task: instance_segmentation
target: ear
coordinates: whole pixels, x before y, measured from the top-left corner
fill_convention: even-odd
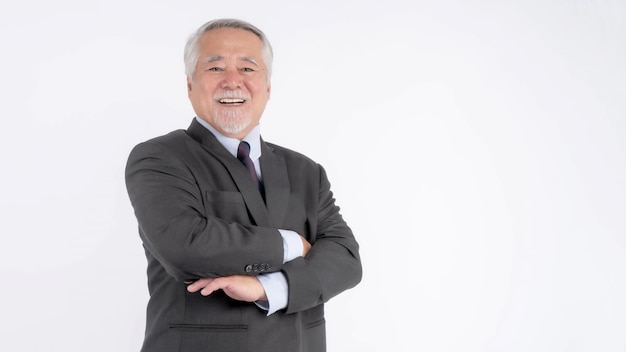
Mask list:
[[[192,86],[192,81],[190,77],[188,75],[186,78],[187,82],[187,86],[188,94],[189,95],[191,94]]]
[[[270,98],[271,94],[270,95],[271,91],[271,83],[268,83],[267,87],[267,91],[268,99]]]

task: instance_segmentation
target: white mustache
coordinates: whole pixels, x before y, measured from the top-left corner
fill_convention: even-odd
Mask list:
[[[216,93],[213,97],[214,100],[229,99],[236,99],[249,100],[251,99],[250,95],[245,93],[241,91],[223,91],[225,92]]]

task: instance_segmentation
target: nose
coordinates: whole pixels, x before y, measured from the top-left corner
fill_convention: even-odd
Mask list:
[[[221,83],[221,87],[224,89],[237,89],[241,88],[242,84],[242,79],[239,71],[235,69],[229,69],[224,72],[224,74],[223,79]]]

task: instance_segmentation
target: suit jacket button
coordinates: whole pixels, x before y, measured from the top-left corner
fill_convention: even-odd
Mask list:
[[[266,265],[265,263],[261,263],[259,266],[259,271],[263,272],[266,271]]]
[[[251,265],[246,265],[244,271],[245,269],[245,272],[249,273],[253,271],[253,266]]]
[[[252,270],[255,272],[259,272],[258,271],[259,264],[258,263],[254,263],[252,266]]]

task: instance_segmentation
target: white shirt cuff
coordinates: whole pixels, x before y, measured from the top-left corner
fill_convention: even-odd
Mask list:
[[[278,229],[283,239],[284,255],[283,263],[286,263],[298,257],[302,256],[303,250],[303,244],[300,235],[294,231],[288,230]]]
[[[256,301],[255,304],[260,308],[266,310],[268,316],[281,309],[287,307],[288,299],[288,284],[285,275],[281,272],[275,272],[271,273],[263,274],[257,276],[265,291],[268,301]]]

